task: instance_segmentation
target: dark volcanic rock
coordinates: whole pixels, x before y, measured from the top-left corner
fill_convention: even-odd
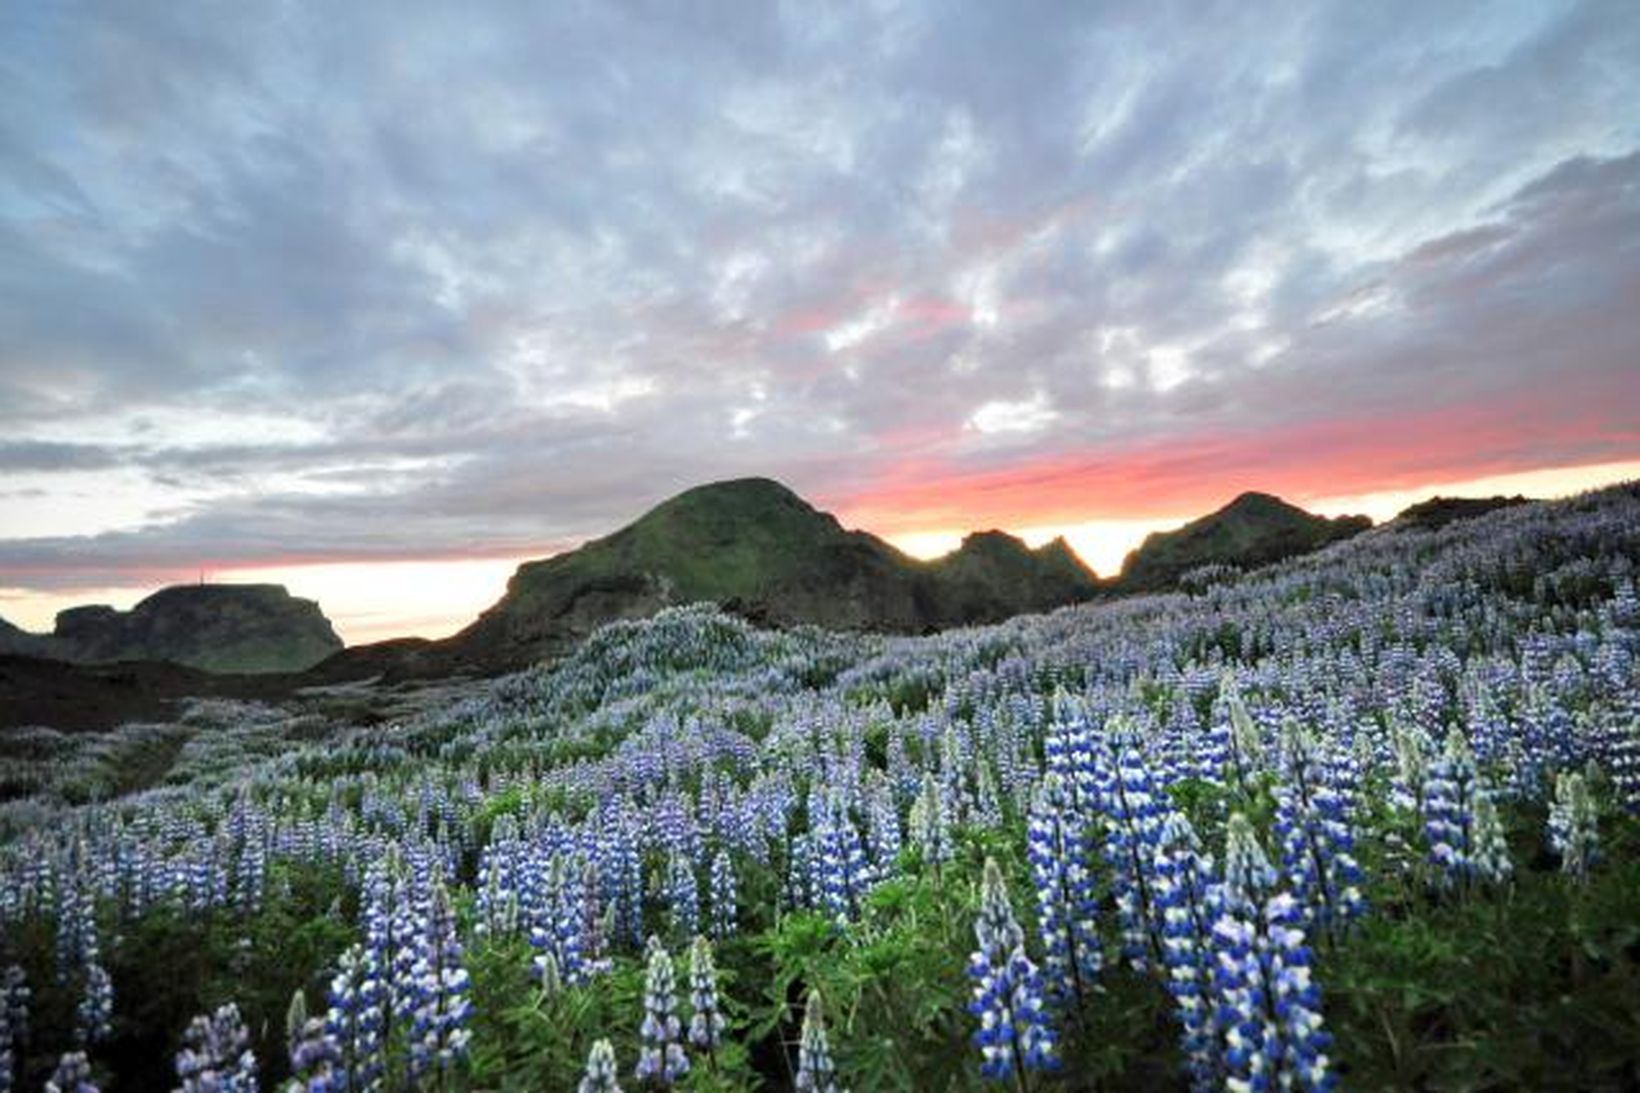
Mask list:
[[[1330,519],[1312,514],[1268,494],[1250,492],[1240,495],[1227,506],[1171,532],[1154,532],[1125,560],[1118,586],[1125,591],[1150,591],[1173,586],[1183,574],[1207,565],[1220,565],[1252,568],[1311,551],[1370,528],[1371,520],[1364,516],[1349,516]]]
[[[1408,507],[1397,514],[1390,526],[1400,528],[1418,528],[1435,530],[1457,520],[1474,518],[1499,509],[1530,503],[1530,499],[1520,495],[1479,498],[1451,498],[1436,496]]]
[[[213,672],[254,673],[296,672],[308,669],[341,649],[342,643],[315,602],[293,597],[280,585],[225,585],[172,586],[147,597],[127,613],[102,605],[75,607],[59,613],[52,636],[35,636],[45,647],[16,650],[81,663],[104,663],[120,661],[163,661]]]

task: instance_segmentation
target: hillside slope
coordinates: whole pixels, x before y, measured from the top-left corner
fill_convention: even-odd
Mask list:
[[[1315,515],[1268,494],[1247,491],[1222,508],[1170,532],[1151,533],[1125,560],[1118,584],[1123,591],[1151,591],[1169,587],[1190,570],[1209,565],[1230,565],[1245,569],[1257,567],[1320,548],[1328,543],[1357,534],[1372,525],[1366,516],[1349,516],[1332,519]]]

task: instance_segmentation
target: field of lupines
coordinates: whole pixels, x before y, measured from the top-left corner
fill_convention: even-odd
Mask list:
[[[1199,573],[1190,594],[1138,598],[919,639],[760,630],[700,606],[607,627],[562,663],[486,685],[400,725],[202,703],[179,723],[75,738],[37,730],[0,739],[0,1090],[914,1090],[1640,1088],[1640,490],[1628,487],[1424,531],[1377,531],[1297,562],[1247,575]]]

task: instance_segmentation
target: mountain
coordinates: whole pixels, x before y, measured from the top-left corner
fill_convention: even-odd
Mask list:
[[[605,622],[647,615],[668,604],[711,601],[759,622],[775,625],[813,624],[831,628],[919,632],[941,627],[990,621],[1086,599],[1097,593],[1097,580],[1061,540],[1034,550],[1000,531],[970,535],[956,552],[932,563],[916,561],[869,533],[844,529],[832,515],[817,510],[786,487],[769,479],[749,478],[703,485],[666,500],[629,526],[571,552],[520,566],[502,599],[465,630],[437,646],[457,664],[484,669],[521,665],[561,651]]]
[[[1348,516],[1331,519],[1315,515],[1266,493],[1246,492],[1237,497],[1226,506],[1173,531],[1152,533],[1126,558],[1117,585],[1121,591],[1153,591],[1173,586],[1182,575],[1203,566],[1215,564],[1251,568],[1307,552],[1366,530],[1372,523],[1366,516]]]
[[[1465,498],[1436,496],[1410,506],[1396,515],[1390,526],[1400,528],[1438,529],[1456,520],[1475,518],[1497,509],[1530,503],[1530,499],[1520,495],[1511,497],[1498,495],[1484,498]]]
[[[126,613],[102,604],[69,608],[58,614],[52,635],[29,634],[8,625],[0,626],[0,651],[88,664],[128,661],[160,661],[213,672],[252,673],[298,672],[312,667],[341,649],[343,644],[314,601],[293,597],[280,585],[222,585],[172,586],[152,594]]]

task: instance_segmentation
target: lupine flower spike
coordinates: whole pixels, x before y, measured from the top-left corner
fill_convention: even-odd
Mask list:
[[[622,1093],[617,1078],[617,1067],[613,1047],[608,1039],[600,1039],[594,1043],[589,1053],[584,1074],[577,1088],[577,1093]]]
[[[678,1017],[674,966],[671,957],[654,937],[649,943],[647,976],[644,997],[645,1015],[640,1028],[642,1047],[635,1072],[637,1079],[660,1088],[671,1088],[691,1067],[680,1043],[681,1025]]]
[[[811,989],[808,995],[799,1048],[799,1067],[795,1080],[795,1089],[800,1093],[848,1093],[846,1088],[838,1084],[835,1078],[835,1066],[830,1053],[820,992]]]
[[[1012,1077],[1019,1088],[1025,1088],[1025,1071],[1052,1069],[1058,1065],[1055,1036],[1044,1015],[1043,986],[1037,968],[1024,953],[1022,932],[1015,918],[1001,872],[994,859],[987,859],[984,869],[980,911],[974,927],[979,948],[972,955],[968,974],[974,983],[970,1012],[981,1020],[973,1039],[982,1052],[981,1071],[986,1077],[1001,1080]]]

